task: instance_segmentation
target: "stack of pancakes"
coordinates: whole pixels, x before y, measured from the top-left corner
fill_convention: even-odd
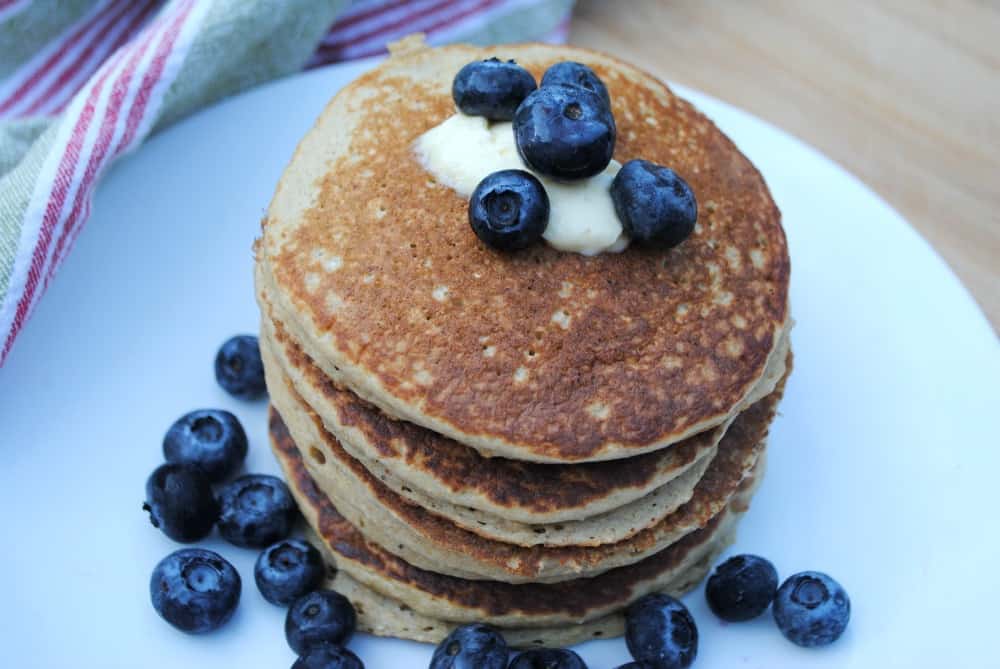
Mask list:
[[[301,143],[279,184],[256,249],[257,294],[262,313],[261,346],[272,404],[271,442],[302,510],[336,570],[330,585],[354,601],[362,628],[380,634],[436,642],[458,623],[481,621],[495,624],[513,645],[563,645],[589,638],[621,634],[623,607],[650,591],[683,592],[698,582],[731,539],[763,472],[765,440],[790,366],[788,297],[789,259],[779,214],[758,171],[712,123],[656,79],[608,56],[573,48],[527,45],[480,49],[464,46],[430,49],[408,42],[380,67],[339,92]],[[618,126],[617,160],[643,158],[672,167],[690,183],[699,201],[699,223],[691,237],[673,250],[630,248],[622,253],[586,257],[541,245],[509,255],[485,248],[468,227],[467,201],[431,177],[411,153],[415,138],[455,113],[449,90],[453,76],[466,62],[491,57],[514,58],[537,76],[560,59],[590,64],[609,87]]]

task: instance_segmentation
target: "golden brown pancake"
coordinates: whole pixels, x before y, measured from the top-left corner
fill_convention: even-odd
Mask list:
[[[463,578],[487,579],[515,583],[563,581],[588,576],[594,576],[617,567],[632,564],[658,552],[704,526],[724,509],[760,454],[781,393],[780,389],[738,416],[718,446],[717,452],[689,502],[656,524],[620,542],[595,546],[525,547],[483,538],[426,509],[409,503],[388,488],[346,452],[336,439],[325,430],[321,421],[287,384],[283,387],[271,377],[269,385],[272,401],[301,451],[307,455],[305,466],[321,491],[326,494],[344,516],[370,540],[417,567]]]
[[[322,420],[323,424],[344,450],[381,482],[405,501],[445,518],[462,528],[488,539],[525,546],[599,545],[621,541],[657,523],[689,500],[716,452],[715,444],[710,444],[694,461],[677,467],[682,470],[667,482],[643,496],[606,511],[580,519],[550,523],[524,523],[508,520],[469,506],[449,495],[453,488],[475,491],[460,479],[450,479],[447,486],[438,483],[443,476],[454,470],[448,456],[470,454],[481,461],[480,468],[471,478],[491,490],[501,490],[509,486],[516,493],[524,489],[516,479],[506,479],[502,476],[516,476],[521,464],[527,471],[550,468],[562,469],[546,488],[543,477],[534,494],[560,498],[558,485],[574,485],[576,479],[585,484],[593,480],[588,471],[573,473],[572,468],[612,464],[625,469],[629,460],[573,465],[552,465],[537,463],[519,463],[500,458],[484,459],[473,450],[453,442],[456,452],[434,453],[435,434],[407,423],[397,430],[397,422],[370,408],[356,415],[370,414],[389,428],[376,430],[377,439],[388,447],[371,455],[339,435],[358,436],[351,431],[331,429],[328,417],[316,409],[317,386],[305,384],[305,397],[300,392],[302,376],[293,380],[285,365],[287,361],[276,351],[281,349],[269,335],[267,326],[263,324],[260,348],[267,374],[274,384],[281,384],[284,377],[303,403]],[[411,430],[423,432],[427,437],[418,448],[426,448],[427,459],[407,462],[407,480],[399,479],[383,464],[395,456],[417,452],[404,438],[386,437]],[[632,491],[610,488],[609,493],[616,497]],[[319,395],[326,399],[323,389],[333,389],[328,383],[319,387]],[[348,391],[335,391],[338,397],[353,397]],[[435,472],[427,463],[439,463],[442,471]],[[424,474],[416,484],[412,480],[412,474]],[[429,468],[413,471],[416,464]],[[323,407],[329,411],[329,403],[320,401]],[[564,495],[562,499],[572,499],[573,495]],[[647,455],[634,458],[645,461]],[[493,469],[494,462],[503,465]],[[310,450],[310,457],[318,456]]]
[[[257,249],[258,279],[273,302],[273,315],[328,377],[388,414],[422,426],[488,454],[542,462],[574,462],[620,458],[656,450],[725,422],[747,403],[788,323],[789,258],[779,214],[758,171],[711,121],[653,77],[610,56],[571,47],[518,45],[479,49],[466,46],[412,49],[394,56],[338,93],[298,148],[275,193]],[[619,131],[615,159],[643,158],[672,167],[692,186],[700,204],[698,225],[690,238],[670,251],[630,248],[622,253],[586,257],[541,245],[515,254],[500,254],[483,246],[468,227],[466,199],[433,180],[412,155],[411,142],[455,112],[449,93],[453,76],[465,62],[492,56],[515,59],[538,76],[553,62],[570,59],[590,64],[608,86]]]
[[[397,493],[416,502],[429,497],[466,509],[472,526],[484,522],[525,528],[530,532],[551,534],[554,527],[640,503],[651,494],[688,473],[699,479],[724,431],[724,426],[696,435],[670,448],[630,458],[604,462],[563,465],[524,462],[501,458],[485,458],[476,451],[411,423],[393,420],[349,391],[336,387],[284,333],[279,324],[269,320],[262,324],[261,346],[291,380],[294,388],[318,415],[346,450]]]
[[[456,627],[456,623],[428,617],[363,585],[344,571],[334,570],[323,586],[338,591],[349,599],[356,609],[358,629],[374,635],[409,639],[427,643],[438,643]],[[514,648],[549,647],[561,648],[589,640],[622,636],[624,632],[624,613],[617,612],[592,621],[551,626],[532,626],[500,629],[508,645]],[[680,572],[671,582],[661,587],[660,591],[679,598],[703,579],[721,552],[731,543],[733,530],[715,540],[713,548],[694,564]],[[310,540],[321,546],[322,541],[314,535]]]
[[[748,508],[750,495],[759,481],[758,472],[747,478],[728,509],[672,546],[635,564],[608,571],[598,577],[551,584],[530,583],[518,585],[491,581],[461,579],[417,568],[369,541],[341,515],[309,475],[299,451],[278,413],[272,409],[270,416],[271,444],[305,518],[321,539],[335,565],[363,585],[427,617],[454,623],[482,621],[504,627],[549,626],[586,623],[620,610],[642,595],[664,588],[719,548],[719,542],[728,543],[735,519]]]

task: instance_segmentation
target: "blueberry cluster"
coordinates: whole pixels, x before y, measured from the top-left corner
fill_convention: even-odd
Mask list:
[[[145,508],[152,524],[176,542],[189,543],[205,538],[216,526],[221,537],[236,546],[263,549],[256,562],[253,574],[260,593],[270,603],[288,607],[284,631],[290,647],[299,657],[293,669],[363,669],[363,663],[344,646],[356,630],[356,614],[350,602],[337,592],[320,589],[326,568],[320,552],[307,541],[290,538],[298,512],[288,487],[275,476],[245,474],[226,483],[242,465],[249,449],[245,430],[235,415],[220,409],[199,409],[185,414],[170,426],[162,442],[166,463],[156,468],[147,481]],[[189,633],[205,633],[221,627],[232,617],[241,597],[242,579],[231,563],[213,551],[188,547],[171,553],[155,567],[150,582],[150,596],[155,610],[172,626]],[[217,354],[215,367],[217,382],[230,394],[247,400],[262,396],[266,390],[257,337],[242,334],[225,342]]]
[[[452,94],[457,107],[465,114],[485,117],[492,121],[511,121],[520,159],[533,171],[554,179],[569,181],[591,177],[606,169],[614,153],[617,130],[607,87],[592,69],[578,62],[559,62],[545,71],[539,88],[531,74],[511,60],[505,62],[493,58],[464,65],[453,81]],[[609,194],[626,235],[635,243],[662,248],[671,248],[690,236],[697,220],[697,202],[689,185],[671,169],[641,159],[627,162],[612,181]],[[504,170],[486,176],[470,197],[469,220],[473,231],[487,246],[511,252],[535,244],[542,236],[548,224],[550,204],[543,185],[527,170]]]
[[[825,646],[837,640],[844,633],[850,618],[850,599],[842,586],[826,574],[810,571],[793,574],[778,587],[778,572],[768,560],[754,555],[737,555],[720,564],[709,578],[706,585],[706,598],[710,608],[720,618],[728,622],[742,622],[758,617],[773,603],[772,613],[779,630],[787,639],[800,646],[807,647]]]

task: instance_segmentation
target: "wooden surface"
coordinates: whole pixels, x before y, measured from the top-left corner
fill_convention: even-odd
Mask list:
[[[614,53],[666,79],[695,88],[747,110],[815,146],[870,185],[928,239],[969,288],[996,329],[1000,329],[1000,0],[901,1],[744,0],[579,0],[569,41]]]

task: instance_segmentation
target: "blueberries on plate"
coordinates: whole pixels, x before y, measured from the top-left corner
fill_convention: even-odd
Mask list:
[[[356,629],[356,613],[350,601],[341,594],[331,590],[315,590],[295,600],[290,607],[286,616],[285,633],[289,645],[296,654],[303,655],[310,649],[325,642],[334,645],[343,646],[349,641]]]
[[[693,232],[697,219],[697,204],[695,196],[688,184],[672,170],[645,160],[631,160],[624,165],[611,184],[611,195],[616,212],[626,234],[636,243],[655,247],[668,248],[675,246],[684,240]]]
[[[501,170],[488,175],[478,185],[470,198],[469,209],[469,222],[475,233],[484,243],[499,250],[512,251],[526,248],[539,240],[547,227],[549,214],[549,201],[546,191],[538,179],[527,171],[519,170]]]
[[[272,604],[287,606],[299,597],[317,588],[323,580],[325,566],[320,552],[309,542],[297,539],[281,541],[268,547],[259,556],[255,564],[254,572],[256,584],[263,597]]]
[[[737,555],[727,560],[718,566],[707,581],[705,593],[709,606],[718,617],[729,622],[741,622],[755,618],[765,611],[773,599],[778,585],[778,575],[772,563],[765,559],[754,555]]]
[[[215,359],[215,377],[220,386],[230,394],[238,398],[250,400],[263,396],[266,392],[266,388],[263,365],[259,348],[258,338],[250,335],[238,335],[227,340],[220,348]]]
[[[683,603],[665,594],[651,594],[643,597],[626,608],[626,644],[635,661],[648,663],[659,669],[684,669],[690,666],[696,657],[698,648],[698,631],[693,618]]]
[[[779,629],[786,638],[799,646],[808,647],[824,646],[837,640],[847,627],[850,617],[850,600],[842,586],[826,574],[808,571],[790,576],[778,589],[773,603],[773,615]]]
[[[291,532],[296,515],[296,505],[285,483],[276,477],[268,475],[245,475],[223,486],[219,493],[220,512],[218,526],[221,536],[234,545],[253,548],[262,548],[287,537]]]
[[[610,106],[610,96],[605,85],[592,69],[582,63],[570,61],[563,61],[549,67],[545,72],[541,81],[542,87],[560,84],[581,87],[586,89],[598,95],[609,108]]]
[[[214,630],[227,622],[232,616],[240,599],[241,589],[241,578],[230,563],[215,552],[201,549],[189,548],[179,550],[165,557],[154,569],[150,582],[150,594],[153,606],[160,616],[176,628],[189,633],[202,633]]]
[[[218,482],[235,472],[247,455],[248,443],[246,434],[237,417],[228,411],[213,409],[202,409],[189,412],[175,421],[168,430],[163,441],[164,458],[169,462],[189,464],[199,466],[212,482]]]
[[[559,84],[541,87],[529,95],[521,104],[514,115],[513,126],[518,152],[526,164],[539,173],[565,180],[581,179],[601,173],[608,165],[613,155],[616,137],[616,125],[611,111],[598,94],[581,87]]]
[[[509,654],[508,647],[505,640],[498,630],[488,625],[478,623],[464,625],[453,630],[436,648],[428,669],[506,669]]]
[[[512,119],[518,106],[537,86],[534,77],[524,68],[518,65],[513,60],[501,61],[497,57],[466,64],[453,79],[452,96],[457,107],[466,115],[481,116],[494,121],[508,121]]]
[[[517,656],[515,660],[511,663],[509,669],[588,669],[586,664],[579,655],[570,650],[564,649],[539,648],[526,651]]]
[[[146,500],[142,508],[149,513],[150,522],[173,540],[184,543],[194,542],[208,535],[219,516],[219,506],[212,492],[209,480],[202,470],[192,465],[168,463],[160,466],[149,477],[146,484]]]
[[[292,669],[364,669],[364,664],[354,653],[347,649],[330,643],[322,643],[310,649],[292,665]]]

